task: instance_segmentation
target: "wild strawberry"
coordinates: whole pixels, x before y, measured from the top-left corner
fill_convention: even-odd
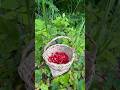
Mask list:
[[[69,58],[67,54],[63,52],[57,52],[53,54],[52,52],[52,54],[49,58],[48,60],[50,61],[48,62],[51,62],[59,64],[65,64],[69,62]]]

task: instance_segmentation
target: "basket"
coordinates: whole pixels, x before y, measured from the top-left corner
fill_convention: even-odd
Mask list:
[[[22,58],[20,64],[18,68],[18,72],[21,79],[25,82],[25,86],[26,90],[35,90],[34,83],[34,81],[32,79],[34,72],[35,69],[34,62],[35,64],[34,60],[35,62],[34,57],[34,53],[35,55],[34,50],[34,40],[32,40],[29,44],[24,50],[22,54]]]
[[[72,40],[68,37],[64,36],[59,36],[53,39],[44,47],[43,58],[48,66],[49,66],[50,69],[53,77],[56,77],[63,74],[69,70],[72,64],[75,57],[75,50],[67,45],[63,44],[56,44],[55,41],[59,39],[64,38],[70,40]],[[56,52],[63,52],[67,54],[69,58],[69,62],[65,64],[59,64],[53,63],[48,61],[49,56],[51,56],[53,52],[54,54]]]

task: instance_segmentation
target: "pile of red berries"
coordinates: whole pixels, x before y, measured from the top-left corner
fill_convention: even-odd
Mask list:
[[[65,64],[69,62],[69,58],[67,54],[63,52],[56,52],[53,54],[52,52],[52,54],[48,59],[49,62],[51,62],[59,64]]]

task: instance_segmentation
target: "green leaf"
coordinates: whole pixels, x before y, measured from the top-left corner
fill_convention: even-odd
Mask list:
[[[83,79],[79,81],[78,84],[77,90],[85,90],[85,80]]]
[[[42,75],[40,70],[35,70],[35,82],[38,83],[39,83],[42,78]]]
[[[59,84],[54,82],[52,82],[51,85],[51,90],[58,90],[59,86]]]
[[[64,86],[67,86],[69,81],[69,74],[67,72],[66,74],[59,77],[59,79],[60,83]]]
[[[40,85],[40,89],[43,90],[48,90],[48,85],[47,85],[43,83]]]

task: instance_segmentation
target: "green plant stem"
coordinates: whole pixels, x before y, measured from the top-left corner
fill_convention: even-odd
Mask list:
[[[47,29],[47,22],[46,9],[45,4],[46,0],[42,0],[42,4],[43,12],[43,16],[45,21],[46,31]]]

